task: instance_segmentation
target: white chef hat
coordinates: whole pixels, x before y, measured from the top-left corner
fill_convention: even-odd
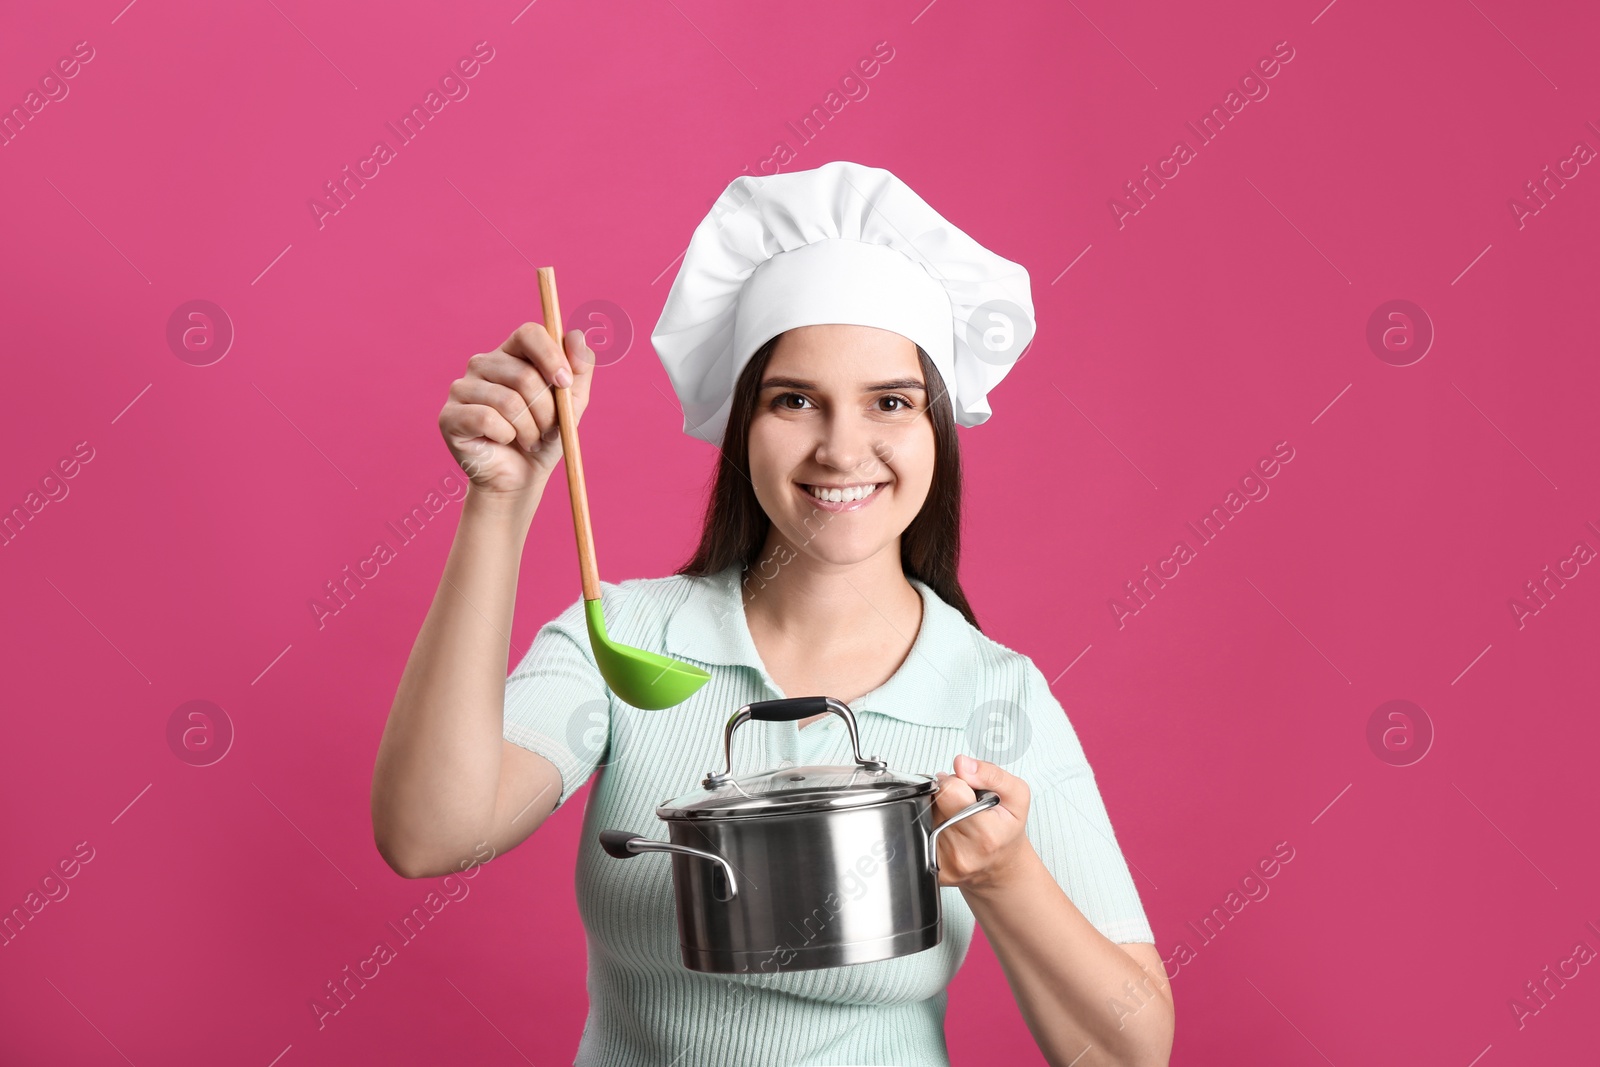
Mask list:
[[[940,373],[959,426],[978,426],[992,415],[986,393],[1002,380],[1035,335],[1035,322],[1027,269],[984,248],[944,218],[889,170],[836,160],[809,170],[733,179],[695,230],[651,338],[684,409],[684,432],[718,446],[726,430],[736,379],[752,355],[772,337],[798,326],[837,323],[871,326],[897,332],[921,346]]]

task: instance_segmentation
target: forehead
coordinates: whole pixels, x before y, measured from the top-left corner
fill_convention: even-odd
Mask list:
[[[802,378],[819,382],[840,384],[909,377],[920,381],[922,377],[916,344],[901,334],[875,327],[844,324],[823,324],[794,328],[781,335],[766,368],[766,375]]]

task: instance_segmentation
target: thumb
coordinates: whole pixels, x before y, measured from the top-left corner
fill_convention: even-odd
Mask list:
[[[582,329],[575,328],[567,331],[564,337],[564,349],[574,377],[574,386],[592,376],[596,362],[596,355],[589,345],[586,334]]]
[[[975,789],[987,789],[1003,793],[1007,791],[1012,779],[1010,774],[994,763],[976,759],[968,755],[963,754],[956,757],[953,765],[956,775]]]

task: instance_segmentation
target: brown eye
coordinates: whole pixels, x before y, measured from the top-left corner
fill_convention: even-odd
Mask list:
[[[903,411],[913,409],[914,405],[910,400],[902,396],[894,394],[890,394],[882,398],[883,401],[896,401],[901,407],[890,409],[892,411]]]
[[[809,403],[809,399],[802,394],[792,392],[788,393],[780,394],[772,401],[772,407],[791,411],[800,410],[804,408],[799,408],[787,406],[784,402],[790,399],[797,399]]]

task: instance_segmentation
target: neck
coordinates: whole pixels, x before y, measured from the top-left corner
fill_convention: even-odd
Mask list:
[[[823,648],[857,644],[863,634],[902,633],[908,638],[915,636],[920,620],[921,596],[903,572],[898,538],[864,561],[838,565],[805,554],[773,528],[759,557],[745,578],[742,598],[750,626]]]

